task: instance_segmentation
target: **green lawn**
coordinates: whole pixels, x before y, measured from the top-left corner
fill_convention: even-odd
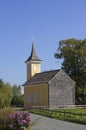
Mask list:
[[[75,109],[63,109],[60,111],[65,111],[74,112],[79,114],[80,113],[86,114],[86,108],[77,108]]]
[[[46,110],[48,109],[44,110],[36,110],[38,109],[32,110],[28,110],[33,113],[34,113],[48,117],[62,120],[73,122],[81,124],[85,124],[86,126],[86,109],[78,108],[80,109],[77,108],[75,109],[66,109],[52,110]]]

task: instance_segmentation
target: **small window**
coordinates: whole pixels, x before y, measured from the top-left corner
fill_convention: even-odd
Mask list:
[[[38,95],[36,93],[34,96],[34,103],[37,103],[38,101]]]
[[[29,93],[28,95],[28,103],[32,102],[31,101],[31,97]]]

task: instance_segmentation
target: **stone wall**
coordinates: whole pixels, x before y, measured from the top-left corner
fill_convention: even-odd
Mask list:
[[[75,82],[62,70],[60,70],[50,82],[49,80],[49,106],[53,106],[64,105],[74,105],[75,103]]]

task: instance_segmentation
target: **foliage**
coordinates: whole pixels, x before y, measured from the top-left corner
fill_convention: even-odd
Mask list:
[[[2,79],[0,79],[0,88],[4,86],[4,83]]]
[[[4,83],[0,78],[0,109],[2,107],[3,108],[5,106],[9,106],[12,98],[13,96],[11,86],[9,83]]]
[[[13,97],[11,101],[11,105],[14,106],[19,107],[23,107],[24,105],[24,97],[21,93],[21,86],[19,85],[20,86],[14,85],[12,87]]]
[[[12,87],[13,97],[17,96],[21,96],[21,86],[19,85],[18,87],[15,83]]]
[[[13,96],[11,86],[9,83],[6,83],[5,86],[5,90],[6,94],[4,95],[6,95],[6,99],[4,105],[6,106],[10,106],[10,102],[11,102]],[[7,90],[7,91],[6,92],[6,90]]]
[[[4,129],[8,130],[6,128],[6,125],[7,115],[15,112],[15,110],[14,109],[9,107],[4,107],[6,108],[0,109],[0,130],[6,130]]]
[[[85,101],[86,95],[85,91],[86,87],[86,39],[82,40],[70,39],[66,39],[68,40],[63,40],[59,42],[59,46],[57,52],[55,53],[55,57],[58,59],[63,59],[62,68],[63,69],[66,71],[69,76],[76,81],[76,103],[79,104],[86,104],[86,99]]]
[[[24,95],[21,94],[21,86],[19,85],[20,86],[14,85],[12,86],[8,83],[4,83],[2,79],[0,79],[0,108],[3,108],[5,106],[10,106],[10,105],[19,107],[23,107],[24,105]]]
[[[4,108],[2,107],[13,105],[11,106],[23,107],[24,105],[24,95],[21,94],[21,86],[19,85],[20,86],[14,85],[12,86],[8,83],[4,83],[2,79],[0,79],[0,108]]]
[[[22,96],[15,96],[12,98],[11,105],[14,106],[19,107],[23,107],[24,105],[24,95],[20,95]]]
[[[31,122],[32,122],[32,119],[29,113],[27,112],[15,112],[17,113],[9,114],[7,117],[7,128],[9,128],[9,130],[20,130],[21,127],[25,127],[25,128],[29,127]]]
[[[11,105],[17,107],[23,107],[24,105],[24,95],[20,95],[22,96],[17,96],[13,97],[12,102],[11,100]]]
[[[22,126],[28,127],[25,129],[29,130],[29,127],[27,126],[30,126],[30,128],[38,124],[39,122],[39,120],[40,118],[37,119],[32,122],[31,116],[30,116],[29,112],[27,112],[21,111],[21,108],[19,112],[19,109],[18,111],[13,108],[7,107],[2,108],[4,109],[0,109],[0,130],[14,130],[14,127],[12,129],[9,127],[15,126],[17,128],[15,130],[19,130],[20,126],[21,128],[21,130],[22,130]]]

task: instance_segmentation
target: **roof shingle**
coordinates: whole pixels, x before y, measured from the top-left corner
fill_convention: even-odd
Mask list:
[[[38,84],[42,83],[46,83],[52,79],[58,72],[60,70],[53,70],[51,71],[47,71],[40,73],[35,74],[30,80],[26,81],[24,85],[37,84],[38,82]]]

